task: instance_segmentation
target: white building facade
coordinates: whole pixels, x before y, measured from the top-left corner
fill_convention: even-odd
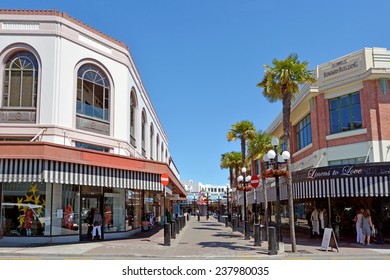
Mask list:
[[[127,46],[93,28],[86,25],[64,13],[56,11],[12,10],[0,10],[0,73],[1,101],[0,108],[1,172],[0,176],[2,199],[2,228],[0,236],[4,236],[3,241],[10,237],[46,236],[55,239],[75,241],[85,239],[89,234],[83,212],[95,206],[103,215],[109,215],[104,235],[106,239],[127,236],[131,230],[140,228],[142,221],[147,220],[150,215],[163,216],[164,208],[169,207],[169,200],[164,202],[163,194],[185,196],[185,192],[179,180],[179,173],[170,155],[167,136],[152,105]],[[26,234],[26,208],[40,209],[33,221],[32,235]],[[159,178],[162,173],[168,173],[170,182],[165,193]],[[72,227],[66,227],[65,215],[72,216],[74,222]],[[69,204],[72,208],[72,213],[68,214],[64,211]],[[36,242],[31,237],[25,242]],[[44,218],[50,222],[39,222]]]

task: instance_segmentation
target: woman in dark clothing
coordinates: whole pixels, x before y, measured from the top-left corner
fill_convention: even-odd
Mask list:
[[[92,236],[93,222],[94,208],[92,207],[87,217],[88,229],[88,239],[92,239]]]

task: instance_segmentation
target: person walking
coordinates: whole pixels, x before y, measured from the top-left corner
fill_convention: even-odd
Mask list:
[[[367,245],[370,245],[370,239],[372,231],[373,225],[371,217],[370,212],[367,208],[364,212],[362,220],[362,227],[363,241],[363,245],[365,241],[367,241]]]
[[[356,231],[357,237],[356,242],[359,244],[364,244],[363,240],[363,236],[362,227],[363,217],[364,209],[360,209],[357,213],[355,219],[356,227]]]
[[[94,209],[93,221],[92,238],[93,241],[96,235],[96,230],[97,232],[101,241],[101,235],[102,217],[97,208]]]

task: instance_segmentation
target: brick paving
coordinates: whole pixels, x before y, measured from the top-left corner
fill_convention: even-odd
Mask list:
[[[347,241],[338,243],[339,251],[327,251],[321,250],[321,239],[311,239],[298,233],[296,238],[298,253],[291,252],[291,245],[289,241],[288,232],[283,232],[284,252],[280,252],[276,255],[268,255],[268,242],[263,241],[261,246],[254,246],[254,239],[245,240],[241,231],[233,232],[231,228],[212,217],[207,221],[205,217],[201,217],[199,222],[196,217],[191,217],[184,228],[176,235],[176,239],[171,239],[171,246],[164,246],[164,230],[156,227],[149,232],[142,232],[133,237],[128,239],[86,242],[73,244],[64,244],[28,247],[9,246],[0,248],[0,259],[103,259],[107,260],[112,259],[359,259],[367,259],[390,260],[390,244],[374,244],[366,246]]]

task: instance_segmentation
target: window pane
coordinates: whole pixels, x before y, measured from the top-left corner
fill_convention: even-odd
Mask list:
[[[350,130],[351,129],[350,120],[350,112],[349,107],[345,107],[341,109],[341,117],[342,127],[342,131]]]
[[[338,99],[333,99],[329,101],[330,106],[329,104],[331,110],[339,108],[338,107]]]
[[[360,95],[359,93],[355,93],[351,95],[351,98],[352,104],[360,104]]]
[[[330,116],[331,120],[330,121],[331,129],[331,133],[335,133],[340,132],[339,116],[339,112],[336,110],[334,110],[330,112]]]
[[[21,83],[21,73],[18,71],[13,71],[11,74],[11,82],[10,103],[9,105],[11,106],[15,106],[19,107],[20,105],[20,93],[21,87],[20,89]]]
[[[22,107],[32,107],[33,105],[33,100],[32,102],[34,83],[33,73],[30,71],[24,71],[23,73],[22,90],[23,88],[22,95]]]
[[[349,105],[349,95],[344,96],[340,97],[340,107],[344,107]]]
[[[356,128],[360,128],[362,127],[362,123],[361,110],[360,104],[355,104],[352,108],[352,117],[353,127]]]

